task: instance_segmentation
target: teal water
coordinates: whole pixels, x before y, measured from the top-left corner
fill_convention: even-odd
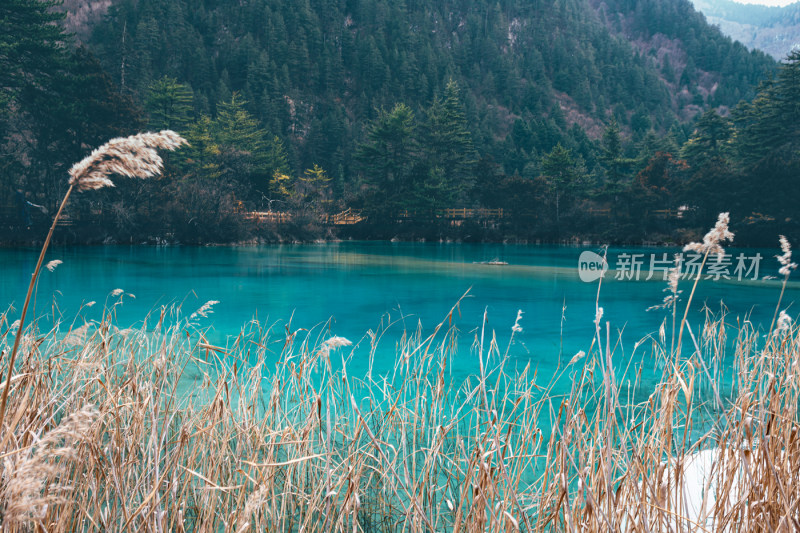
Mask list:
[[[59,259],[64,262],[53,272],[43,271],[38,288],[35,312],[44,325],[56,315],[70,322],[78,313],[87,320],[99,320],[103,305],[117,300],[109,295],[117,287],[130,294],[116,310],[119,327],[140,326],[147,313],[163,305],[180,304],[187,315],[209,300],[220,300],[209,317],[199,320],[213,342],[224,343],[255,317],[263,324],[276,324],[280,337],[290,319],[292,328],[323,328],[356,342],[381,323],[392,323],[377,353],[376,369],[391,367],[396,342],[405,327],[413,331],[420,320],[426,333],[432,331],[465,292],[470,291],[452,320],[462,333],[455,373],[465,374],[477,371],[477,359],[470,347],[486,310],[489,330],[495,330],[504,350],[519,310],[523,311],[520,331],[509,350],[512,365],[533,364],[543,376],[554,369],[561,354],[568,359],[579,350],[587,350],[593,337],[597,284],[580,281],[577,260],[583,250],[600,251],[595,247],[345,242],[326,244],[241,247],[75,247],[50,250],[47,260]],[[665,315],[665,310],[645,311],[663,300],[666,285],[660,272],[648,280],[616,280],[613,269],[604,278],[599,300],[614,337],[620,332],[628,354],[636,341],[657,331]],[[780,280],[749,279],[701,280],[690,320],[695,329],[703,319],[703,305],[717,312],[723,302],[728,310],[728,323],[748,317],[756,324],[769,325],[780,291]],[[8,318],[16,319],[38,254],[34,249],[0,249],[0,306],[17,308]],[[761,255],[759,278],[777,275],[776,250],[728,250],[734,255]],[[650,255],[676,252],[666,248],[609,249],[610,268],[618,266],[622,254],[645,254],[645,271]],[[368,342],[354,352],[350,375],[365,369]],[[792,304],[800,294],[798,285],[790,282],[782,307],[794,315]],[[480,264],[495,259],[509,263],[503,266]],[[689,281],[683,281],[684,296],[690,291]],[[92,300],[98,303],[91,307],[81,307]]]

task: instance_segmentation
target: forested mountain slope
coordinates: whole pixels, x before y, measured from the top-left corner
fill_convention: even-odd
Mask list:
[[[106,21],[96,27],[89,45],[122,88],[144,101],[151,83],[165,75],[191,87],[195,113],[214,115],[217,102],[230,100],[232,92],[238,92],[248,108],[272,133],[285,139],[294,167],[301,170],[317,163],[330,172],[351,173],[355,143],[363,137],[364,126],[379,110],[403,101],[416,112],[428,106],[451,79],[460,85],[476,148],[483,153],[491,153],[507,172],[523,172],[524,165],[562,140],[577,147],[583,135],[569,129],[576,123],[592,137],[598,137],[612,116],[629,134],[642,135],[652,128],[663,133],[678,120],[689,120],[704,106],[732,105],[753,94],[753,86],[775,67],[765,54],[748,52],[706,24],[686,0],[610,0],[593,8],[586,0],[427,1],[351,0],[247,0],[115,0]]]
[[[605,242],[684,242],[728,209],[740,243],[761,243],[762,235],[800,235],[798,206],[800,54],[791,55],[782,65],[723,36],[684,0],[529,0],[479,1],[295,0],[6,0],[0,4],[0,225],[25,242],[46,225],[64,190],[69,166],[108,138],[144,130],[174,129],[192,143],[169,157],[159,180],[120,180],[117,188],[79,196],[69,206],[74,224],[56,235],[79,242],[227,242],[256,237],[279,240],[313,239],[325,236],[545,240],[593,239]],[[334,226],[340,213],[353,213],[354,226]]]
[[[694,4],[706,17],[710,24],[718,25],[725,34],[751,48],[763,50],[779,60],[784,59],[793,48],[800,47],[800,1],[782,7],[740,3],[730,0],[694,0]]]
[[[742,99],[750,99],[753,94],[753,86],[763,79],[766,57],[759,50],[748,53],[743,45],[722,34],[718,28],[709,26],[703,15],[694,9],[688,0],[591,0],[600,16],[615,34],[630,41],[648,60],[650,66],[658,70],[675,98],[674,107],[678,109],[684,119],[690,118],[703,104],[710,104],[714,107],[735,105]]]

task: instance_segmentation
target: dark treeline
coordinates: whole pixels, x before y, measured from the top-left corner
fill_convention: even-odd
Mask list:
[[[577,237],[619,242],[670,241],[709,224],[719,210],[729,210],[744,242],[757,242],[761,230],[795,231],[800,55],[790,56],[783,66],[722,36],[684,1],[618,0],[594,6],[588,1],[427,2],[339,1],[118,0],[103,22],[79,33],[91,36],[83,49],[61,27],[56,1],[10,0],[0,6],[0,86],[2,142],[0,215],[19,241],[51,211],[65,186],[66,168],[108,138],[147,129],[175,129],[192,145],[169,157],[163,179],[122,183],[118,189],[80,197],[71,214],[76,225],[62,233],[66,239],[133,242],[162,239],[184,242],[237,241],[262,232],[242,215],[250,210],[290,213],[291,222],[270,227],[270,238],[311,238],[330,235],[324,217],[351,208],[367,219],[340,231],[341,236],[564,240]],[[471,210],[468,217],[447,218],[446,209]]]
[[[753,102],[744,101],[724,116],[711,108],[698,117],[686,139],[675,133],[661,136],[650,133],[636,141],[624,140],[618,124],[612,119],[599,140],[591,143],[587,154],[559,143],[539,159],[534,173],[508,175],[492,158],[477,156],[469,143],[469,128],[459,113],[454,84],[448,86],[442,99],[437,99],[421,120],[401,103],[375,120],[358,152],[368,184],[360,206],[376,220],[397,221],[408,211],[430,215],[425,223],[453,224],[450,220],[432,217],[437,208],[464,205],[505,210],[503,220],[494,231],[472,226],[468,231],[484,236],[563,240],[576,235],[611,242],[680,241],[722,211],[731,210],[735,215],[739,244],[773,244],[761,236],[777,232],[793,235],[798,232],[797,207],[800,190],[800,51],[788,56],[776,77],[761,84]],[[385,231],[398,231],[391,224]]]

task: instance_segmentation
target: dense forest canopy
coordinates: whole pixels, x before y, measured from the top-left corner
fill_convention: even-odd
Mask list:
[[[629,133],[640,135],[651,129],[661,133],[707,106],[731,106],[754,95],[753,88],[775,64],[761,53],[751,53],[706,25],[687,1],[606,2],[595,11],[586,1],[512,0],[498,3],[475,0],[437,2],[278,0],[227,2],[204,0],[119,0],[111,8],[108,20],[96,28],[90,45],[123,89],[144,100],[153,81],[163,76],[173,77],[192,89],[196,114],[215,115],[216,105],[237,91],[248,104],[247,108],[267,129],[286,140],[298,171],[317,163],[325,168],[352,173],[354,145],[363,138],[366,122],[402,101],[419,114],[453,79],[463,90],[463,100],[478,150],[491,154],[509,173],[522,172],[525,165],[568,136],[573,146],[581,139],[567,131],[574,123],[596,137],[612,115]],[[533,140],[508,138],[517,120],[537,134]],[[651,39],[656,33],[675,46],[632,46],[629,39]]]
[[[103,17],[70,18],[85,47],[64,30],[56,1],[12,0],[0,6],[0,95],[2,99],[3,173],[7,225],[36,222],[36,205],[52,210],[67,166],[109,137],[143,129],[174,129],[187,137],[192,145],[169,157],[165,177],[157,183],[131,182],[76,203],[75,219],[103,219],[85,235],[73,228],[74,239],[142,240],[151,237],[189,242],[238,240],[253,232],[241,213],[260,211],[290,213],[296,238],[324,234],[327,217],[351,208],[366,220],[344,232],[356,237],[433,236],[562,240],[577,236],[624,242],[674,239],[705,225],[715,209],[734,210],[734,223],[746,225],[744,235],[756,236],[765,223],[793,231],[797,153],[796,108],[798,56],[790,56],[782,65],[723,36],[684,0],[508,0],[504,1],[272,0],[114,0]],[[442,212],[462,208],[463,219],[452,220]],[[767,182],[786,194],[758,190]],[[70,1],[70,15],[88,6]]]

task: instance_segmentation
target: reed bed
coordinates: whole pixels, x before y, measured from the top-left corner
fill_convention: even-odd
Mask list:
[[[137,329],[119,330],[113,323],[113,305],[102,322],[38,331],[36,323],[23,332],[0,444],[2,465],[0,517],[3,531],[575,531],[789,531],[797,530],[800,451],[798,416],[800,331],[786,321],[766,337],[747,324],[737,332],[729,382],[710,365],[727,343],[725,321],[711,318],[696,333],[686,328],[694,348],[675,361],[666,335],[656,336],[648,350],[665,371],[652,390],[636,383],[638,373],[621,369],[600,319],[593,347],[543,383],[532,368],[514,370],[490,331],[478,331],[470,356],[481,358],[481,373],[458,384],[450,374],[460,335],[450,324],[455,307],[431,335],[406,331],[397,347],[392,371],[350,376],[347,361],[355,352],[374,357],[384,331],[369,332],[356,346],[322,328],[310,331],[275,330],[253,321],[226,347],[211,345],[196,324],[197,312],[183,319],[178,309],[164,310]],[[0,315],[0,342],[5,366],[15,325]],[[555,379],[571,379],[568,396],[553,392]]]

